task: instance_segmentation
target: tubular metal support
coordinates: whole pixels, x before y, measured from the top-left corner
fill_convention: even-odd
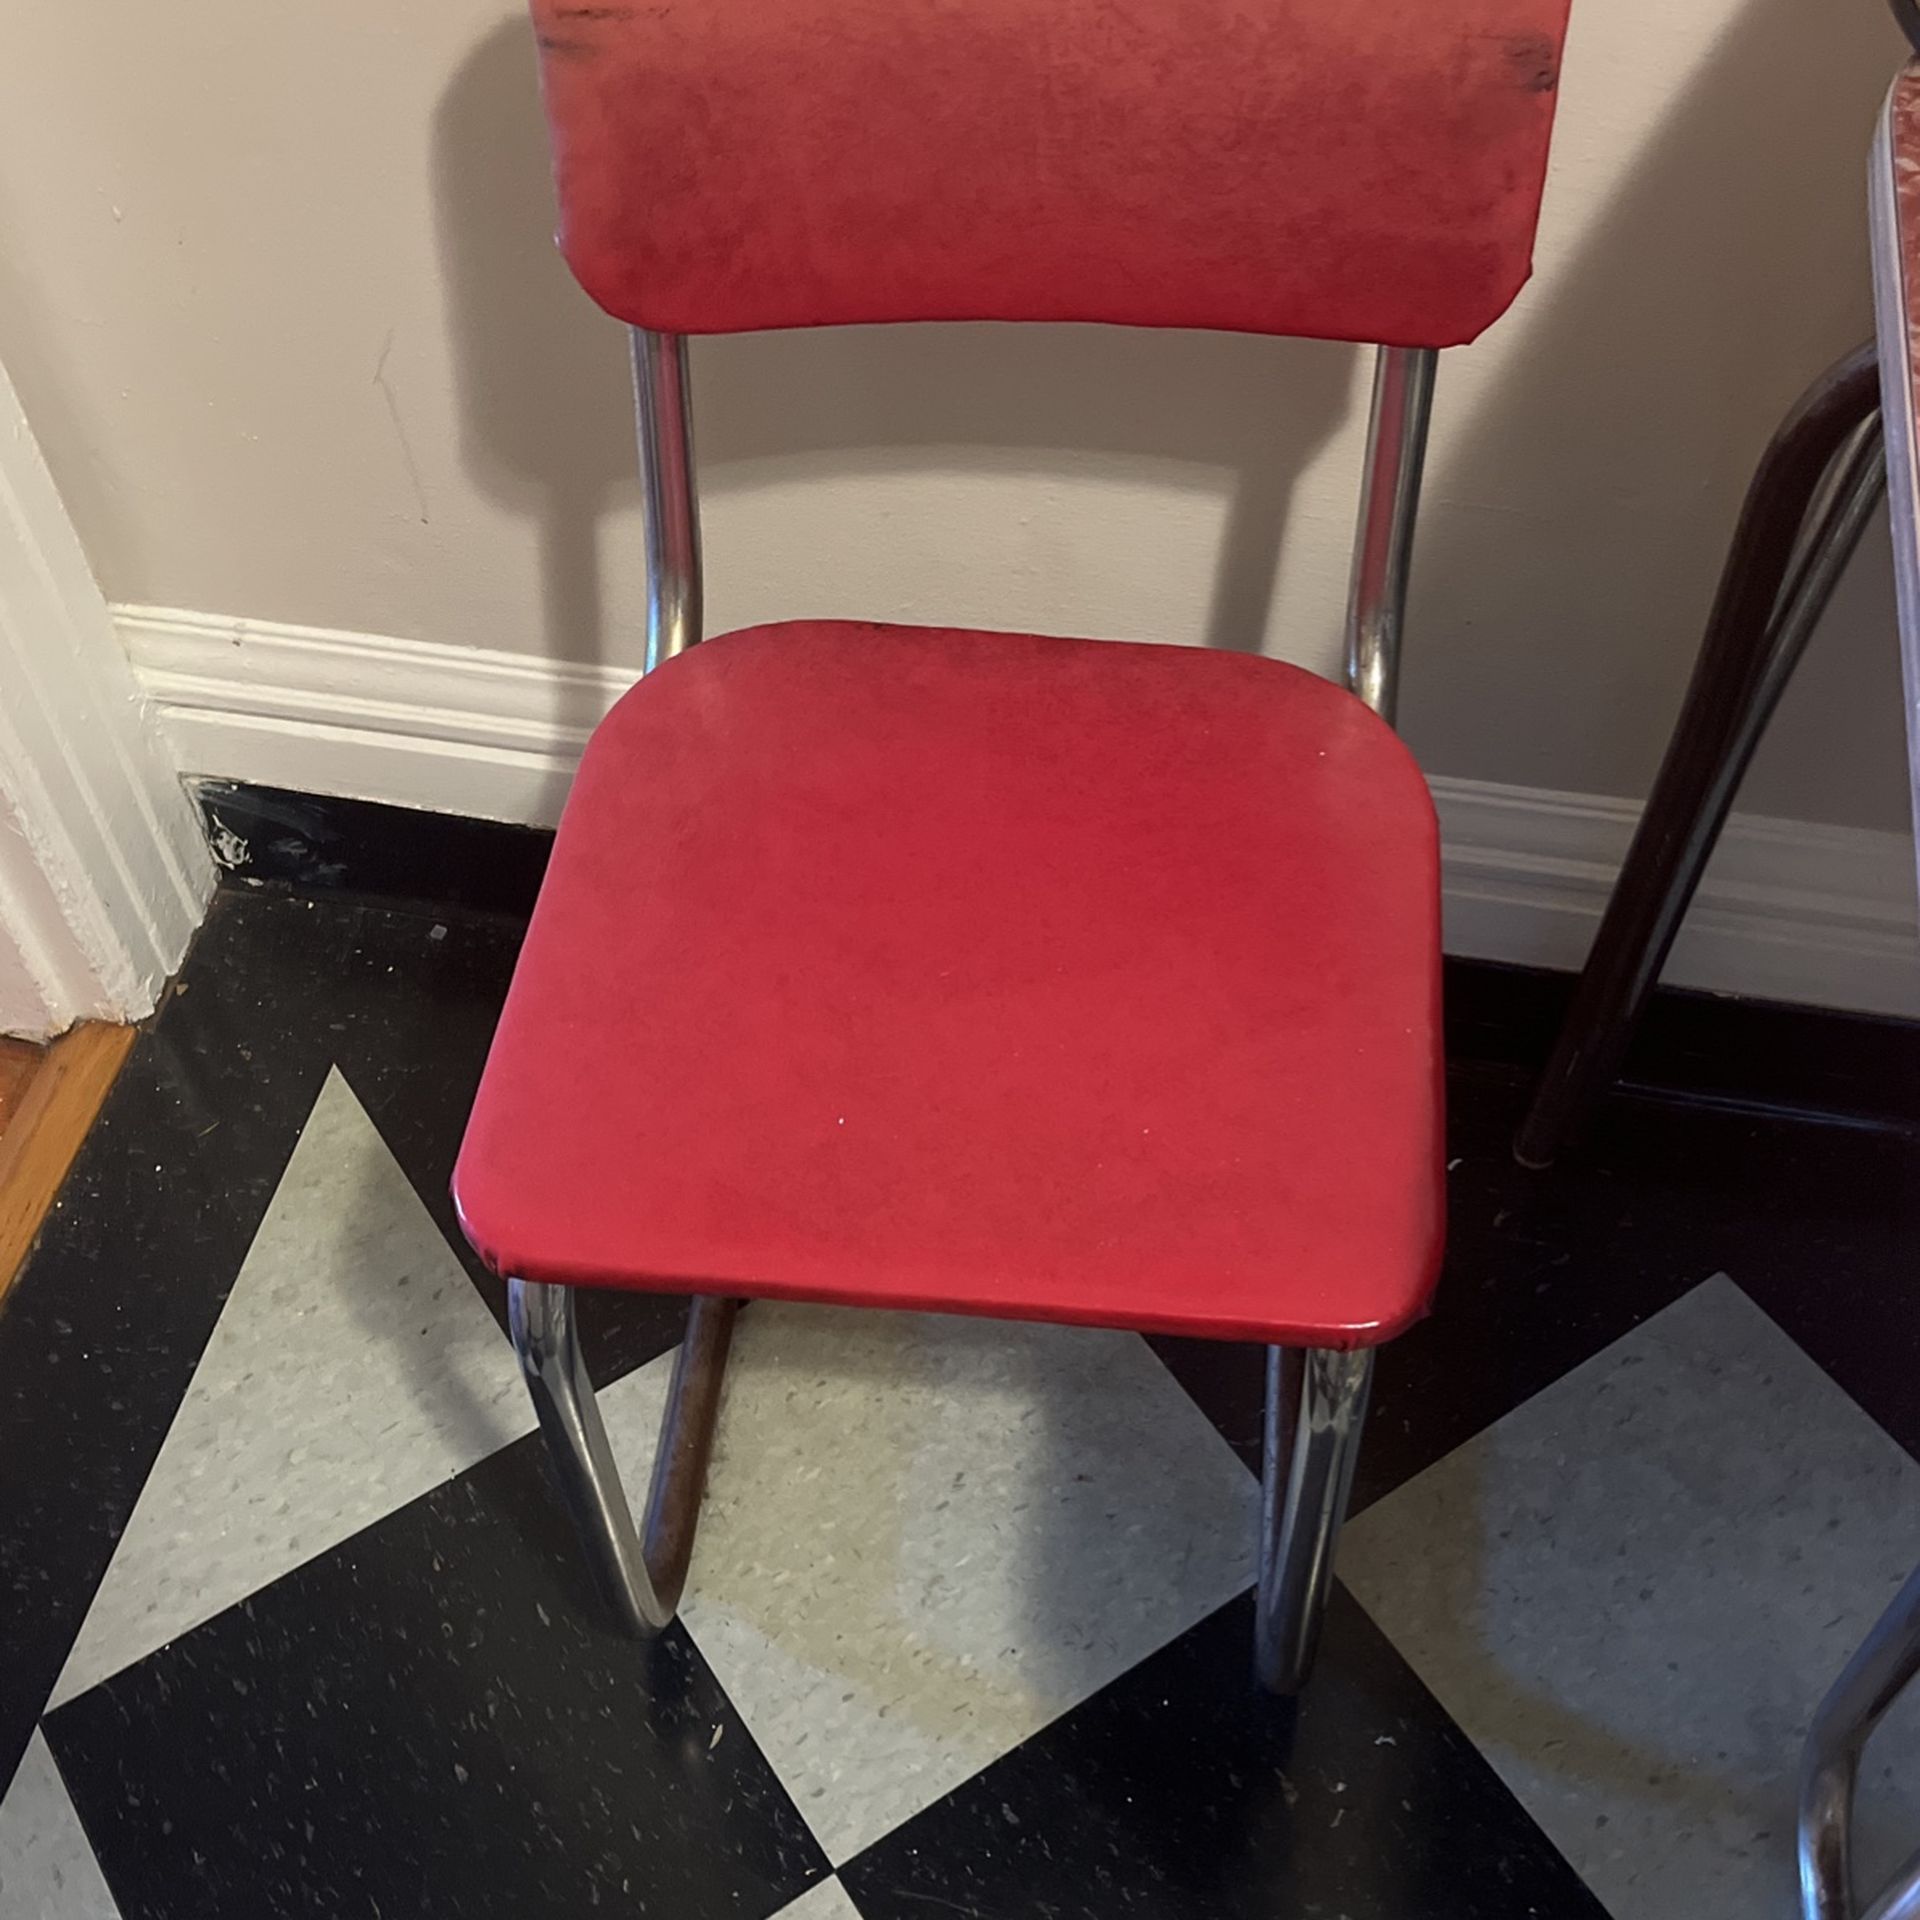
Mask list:
[[[1802,1761],[1797,1840],[1804,1920],[1857,1920],[1851,1869],[1850,1828],[1855,1784],[1861,1755],[1875,1727],[1920,1669],[1920,1570],[1914,1571],[1822,1701],[1809,1733]],[[1904,1920],[1920,1911],[1920,1856],[1914,1857],[1877,1901],[1868,1920]]]
[[[1374,1353],[1274,1347],[1268,1348],[1255,1662],[1261,1685],[1283,1697],[1297,1693],[1311,1671],[1331,1583],[1338,1532],[1345,1518],[1373,1374]],[[1395,719],[1404,615],[1437,363],[1436,350],[1382,347],[1377,350],[1346,624],[1346,685],[1391,725]]]
[[[1882,438],[1875,421],[1877,366],[1869,344],[1824,374],[1777,432],[1751,482],[1679,720],[1533,1103],[1513,1145],[1516,1158],[1532,1168],[1551,1164],[1598,1093],[1614,1079],[1759,739],[1886,485]]]
[[[1865,1920],[1920,1920],[1920,1853],[1915,1853],[1904,1865],[1866,1914]]]
[[[658,1632],[674,1618],[689,1562],[738,1301],[704,1297],[693,1300],[662,1418],[643,1528],[637,1533],[580,1349],[573,1289],[513,1278],[508,1285],[510,1330],[565,1501],[579,1531],[596,1579],[621,1622],[638,1635]],[[648,574],[645,674],[701,638],[702,594],[698,512],[694,487],[687,348],[684,337],[635,328],[631,343]]]
[[[1377,354],[1347,618],[1346,685],[1391,724],[1395,718],[1402,632],[1419,495],[1431,413],[1437,357],[1434,349],[1381,347]]]
[[[1261,1683],[1276,1694],[1293,1695],[1303,1685],[1312,1666],[1333,1573],[1337,1537],[1347,1509],[1374,1369],[1374,1351],[1295,1350],[1273,1347],[1268,1349],[1262,1514],[1256,1629],[1256,1667]]]
[[[702,582],[698,506],[695,492],[687,344],[685,337],[635,328],[631,333],[638,447],[642,483],[647,567],[647,632],[644,671],[649,672],[702,638]]]
[[[642,1536],[637,1534],[578,1341],[574,1289],[513,1279],[508,1288],[510,1330],[565,1501],[576,1524],[597,1582],[623,1626],[642,1637],[666,1627],[675,1615],[690,1559],[737,1301],[704,1297],[693,1300],[662,1417]]]

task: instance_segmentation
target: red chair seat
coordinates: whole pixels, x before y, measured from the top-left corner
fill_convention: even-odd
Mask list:
[[[945,1310],[1323,1346],[1384,1341],[1425,1310],[1443,1234],[1437,832],[1422,775],[1395,734],[1347,692],[1290,666],[1241,655],[1003,634],[804,622],[748,630],[701,644],[635,686],[600,727],[582,761],[454,1177],[464,1229],[495,1271],[537,1281]]]

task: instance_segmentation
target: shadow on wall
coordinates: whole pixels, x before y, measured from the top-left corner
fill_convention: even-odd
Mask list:
[[[1258,652],[1265,641],[1292,494],[1300,473],[1343,422],[1351,404],[1355,350],[1330,343],[1080,325],[1014,326],[985,323],[839,329],[716,339],[700,348],[702,467],[717,492],[800,471],[860,467],[879,472],[927,464],[992,472],[1086,463],[1153,463],[1154,477],[1217,491],[1225,478],[1229,503],[1200,635],[1209,646]]]
[[[1089,326],[919,325],[725,337],[695,346],[697,444],[706,495],[753,489],[777,478],[927,468],[1030,472],[1050,454],[1154,463],[1155,478],[1232,493],[1203,632],[1210,645],[1257,650],[1264,640],[1294,479],[1347,415],[1354,382],[1354,350],[1322,343]],[[579,664],[639,660],[637,634],[609,646],[601,601],[600,519],[636,499],[624,335],[573,284],[553,247],[554,209],[530,28],[514,17],[489,34],[462,64],[441,102],[433,128],[435,204],[459,390],[463,464],[484,492],[541,525],[548,654]],[[877,530],[854,525],[845,532],[849,547]]]
[[[1502,374],[1467,422],[1437,445],[1415,574],[1404,710],[1411,740],[1429,769],[1559,788],[1644,792],[1672,723],[1745,484],[1780,415],[1820,369],[1871,331],[1865,235],[1865,160],[1876,112],[1903,50],[1878,3],[1752,0],[1728,27],[1555,278],[1550,297],[1531,311]],[[1901,819],[1905,809],[1890,601],[1879,619],[1849,590],[1851,620],[1827,622],[1781,725],[1797,737],[1819,721],[1783,773],[1801,784],[1791,809],[1809,817]],[[1576,0],[1568,87],[1580,85],[1582,7]],[[1859,688],[1862,677],[1886,690],[1880,716]],[[1884,545],[1870,540],[1859,564],[1884,563]],[[1833,767],[1833,740],[1845,740],[1849,768]]]
[[[1404,711],[1411,740],[1431,771],[1609,793],[1646,786],[1676,711],[1742,488],[1779,414],[1814,372],[1868,329],[1862,174],[1870,126],[1901,47],[1874,1],[1748,0],[1579,235],[1542,298],[1512,320],[1499,374],[1461,420],[1441,421],[1417,560]],[[1085,327],[913,325],[702,340],[694,351],[701,467],[708,499],[739,497],[805,476],[1123,472],[1231,498],[1207,608],[1191,629],[1216,646],[1255,648],[1268,638],[1277,567],[1296,479],[1355,404],[1354,351],[1319,343]],[[546,653],[573,663],[638,665],[639,633],[607,633],[601,522],[636,503],[622,331],[575,288],[552,245],[553,206],[530,30],[516,14],[485,36],[454,74],[433,126],[435,198],[457,372],[463,462],[480,488],[542,528]],[[1884,549],[1871,542],[1788,700],[1753,786],[1774,812],[1897,823],[1905,810],[1896,672],[1884,584],[1861,577]],[[1631,29],[1577,8],[1568,74],[1627,99],[1662,82],[1625,73]],[[851,556],[886,530],[857,522],[831,532]],[[582,682],[570,722],[597,718],[597,694]],[[781,539],[772,499],[746,537]],[[1327,646],[1332,633],[1289,637],[1293,654]],[[1018,584],[1007,584],[1007,624],[1019,624]],[[712,576],[726,578],[727,550],[713,545]]]
[[[603,659],[601,518],[636,499],[630,390],[624,337],[573,283],[553,244],[554,206],[531,27],[516,16],[487,36],[457,70],[436,111],[432,132],[433,198],[455,373],[461,463],[484,494],[539,526],[545,654],[587,666]],[[600,716],[589,689],[580,688],[581,711],[556,716],[565,724],[588,727]]]

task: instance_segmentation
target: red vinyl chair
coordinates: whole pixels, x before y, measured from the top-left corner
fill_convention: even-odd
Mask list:
[[[587,290],[633,332],[650,591],[645,675],[594,733],[573,788],[459,1159],[454,1193],[466,1234],[509,1287],[511,1327],[567,1500],[610,1601],[637,1632],[669,1622],[685,1577],[734,1308],[749,1297],[1034,1319],[1260,1342],[1270,1349],[1256,1665],[1267,1686],[1291,1693],[1309,1670],[1379,1345],[1427,1311],[1444,1237],[1437,825],[1422,775],[1388,724],[1436,349],[1472,338],[1506,308],[1529,271],[1567,0],[703,0],[695,6],[535,2],[567,260]],[[760,627],[704,642],[685,336],[867,321],[1083,320],[1316,336],[1378,344],[1343,688],[1278,661],[1198,649],[816,620]],[[581,1286],[693,1293],[640,1535],[635,1532],[581,1358],[573,1308]]]

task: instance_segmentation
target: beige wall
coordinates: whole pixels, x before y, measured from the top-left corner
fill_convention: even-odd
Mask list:
[[[575,293],[546,241],[551,219],[526,30],[497,0],[343,0],[299,9],[245,0],[72,0],[10,10],[0,28],[0,346],[111,598],[592,660],[638,661],[640,580],[619,332]],[[1868,331],[1862,172],[1874,112],[1899,53],[1879,0],[1577,0],[1538,278],[1487,343],[1445,360],[1404,720],[1432,771],[1596,792],[1642,792],[1674,709],[1740,485],[1774,418],[1812,371]],[[1359,359],[1332,346],[1078,329],[933,328],[705,342],[696,355],[713,624],[830,611],[1264,646],[1323,667],[1334,658],[1351,515]],[[1810,819],[1899,827],[1905,809],[1884,535],[1857,566],[1743,804]]]

